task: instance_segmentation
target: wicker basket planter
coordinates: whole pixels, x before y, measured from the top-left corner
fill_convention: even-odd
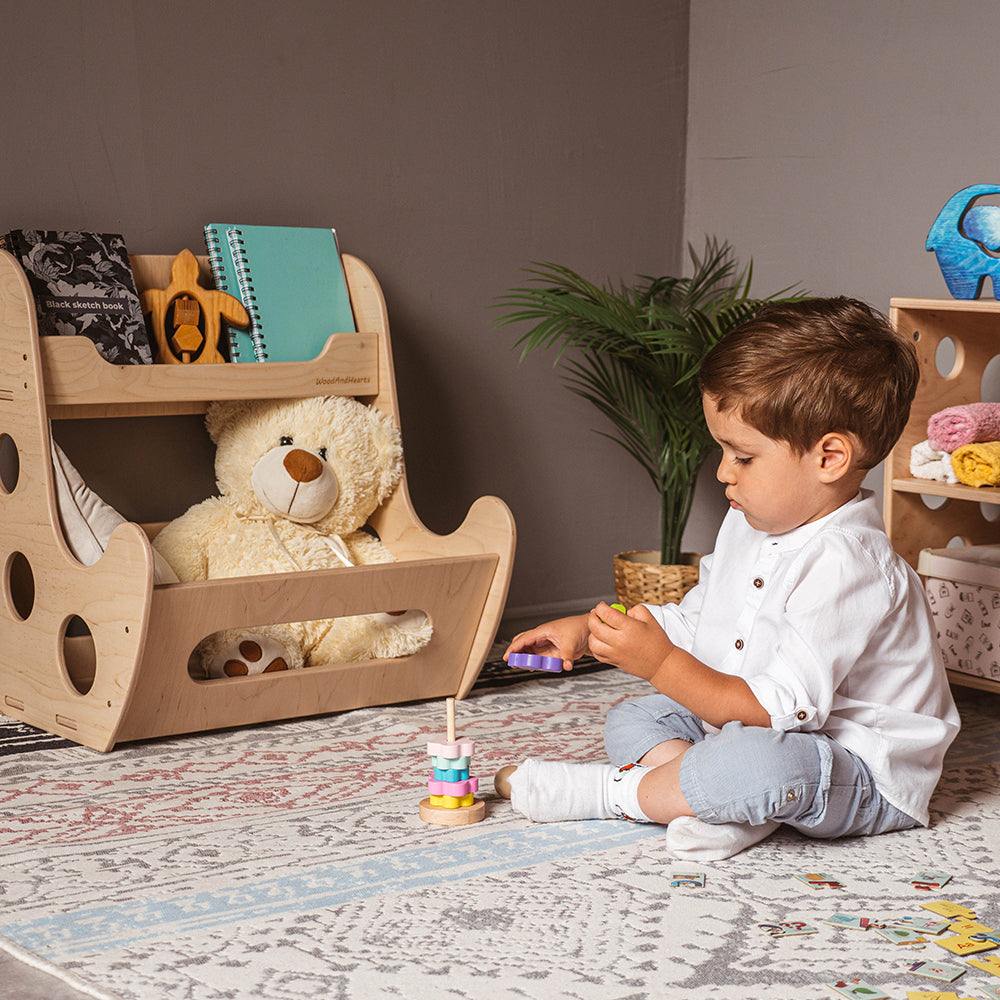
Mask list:
[[[659,563],[659,552],[654,550],[625,552],[615,555],[613,560],[615,588],[619,602],[628,608],[640,603],[659,605],[670,603],[679,603],[683,596],[698,583],[698,566],[702,554],[682,553],[683,564],[664,565]]]

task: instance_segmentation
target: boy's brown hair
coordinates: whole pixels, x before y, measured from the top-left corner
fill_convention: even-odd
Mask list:
[[[719,342],[707,355],[700,369],[699,386],[722,412],[735,408],[741,419],[769,438],[785,442],[799,455],[810,449],[825,434],[833,431],[848,432],[858,444],[857,467],[869,470],[885,458],[903,431],[918,382],[919,372],[915,349],[907,339],[895,331],[883,315],[865,303],[844,296],[770,304]]]

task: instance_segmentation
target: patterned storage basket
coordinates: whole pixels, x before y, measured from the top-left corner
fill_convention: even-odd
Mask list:
[[[922,550],[919,555],[918,572],[925,577],[925,586],[946,668],[961,673],[1000,681],[1000,545],[975,546]]]

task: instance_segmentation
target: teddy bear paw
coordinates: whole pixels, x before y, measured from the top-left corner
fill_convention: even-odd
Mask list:
[[[401,613],[378,613],[371,616],[372,623],[376,626],[376,634],[372,646],[372,654],[376,657],[391,658],[415,653],[428,643],[433,633],[433,629],[427,616],[423,611],[412,610]]]
[[[301,657],[292,655],[285,645],[271,637],[254,633],[248,634],[244,633],[227,639],[215,646],[206,662],[206,673],[211,678],[232,677],[283,671],[301,667]]]

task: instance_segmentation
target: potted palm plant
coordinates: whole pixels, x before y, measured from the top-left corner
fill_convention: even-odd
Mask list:
[[[681,554],[681,539],[690,514],[697,474],[714,445],[704,420],[697,378],[701,362],[710,349],[763,304],[784,297],[789,288],[762,299],[751,297],[752,261],[741,268],[730,245],[708,236],[700,254],[690,245],[691,277],[639,277],[635,284],[598,287],[567,267],[539,262],[526,269],[531,285],[512,289],[497,302],[504,311],[496,325],[533,324],[515,341],[523,357],[534,351],[558,348],[556,364],[562,363],[562,382],[573,392],[591,402],[609,420],[613,430],[598,432],[620,444],[645,469],[660,497],[660,550],[622,553],[615,556],[615,583],[619,600],[626,604],[677,602],[697,581],[697,556]]]

